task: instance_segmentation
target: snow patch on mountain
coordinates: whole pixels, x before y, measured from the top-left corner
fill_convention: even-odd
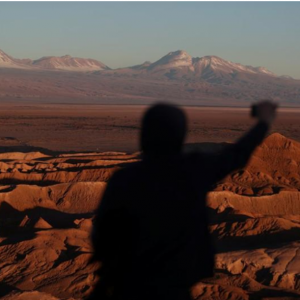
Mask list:
[[[177,51],[168,53],[168,54],[152,64],[148,68],[149,71],[157,71],[171,69],[184,69],[197,74],[205,76],[212,73],[225,74],[248,73],[265,75],[272,76],[277,76],[265,68],[259,67],[245,66],[241,64],[228,61],[216,56],[210,56],[198,57],[194,58],[185,51],[179,50]]]
[[[25,68],[26,66],[26,65],[22,63],[8,55],[0,49],[0,67],[3,68]]]
[[[43,57],[40,59],[33,61],[33,65],[44,69],[58,70],[77,71],[91,71],[108,70],[109,68],[104,64],[96,60],[92,59],[86,59],[74,57],[72,57],[69,55],[64,55],[66,56],[58,57],[51,56],[49,57]]]
[[[37,60],[33,61],[29,59],[16,59],[8,55],[0,49],[0,68],[14,68],[40,70],[54,70],[77,71],[90,71],[109,70],[110,68],[104,64],[99,61],[92,59],[88,59],[72,57],[70,55],[66,55],[61,57],[49,56],[51,57],[43,57]]]
[[[184,51],[179,50],[177,51],[168,53],[168,54],[163,57],[159,60],[152,64],[147,68],[150,70],[159,70],[172,68],[176,68],[189,67],[187,68],[193,67],[192,62],[192,58],[188,53]]]

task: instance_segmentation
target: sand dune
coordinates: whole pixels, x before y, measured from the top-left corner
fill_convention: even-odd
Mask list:
[[[93,250],[90,243],[90,236],[95,208],[99,203],[107,182],[115,171],[139,159],[139,153],[129,155],[125,153],[107,152],[45,154],[38,152],[8,152],[0,154],[0,283],[0,298],[7,300],[40,299],[44,300],[61,299],[84,299],[89,294],[96,282],[95,271],[98,266],[90,261]],[[210,215],[210,229],[217,249],[215,277],[199,283],[193,289],[193,295],[201,300],[216,299],[300,299],[300,216],[299,170],[300,158],[300,144],[279,134],[272,134],[256,151],[248,166],[243,170],[238,170],[220,182],[208,196],[208,208]],[[205,149],[220,151],[224,145],[206,145]]]

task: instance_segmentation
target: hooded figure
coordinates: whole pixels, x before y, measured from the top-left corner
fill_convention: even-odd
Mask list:
[[[214,260],[214,252],[208,229],[205,200],[207,194],[217,182],[236,169],[244,167],[255,147],[261,143],[274,117],[276,106],[268,102],[264,102],[257,105],[258,124],[235,144],[227,147],[218,155],[199,153],[184,154],[182,150],[187,124],[184,112],[177,107],[166,104],[158,104],[150,108],[143,117],[140,142],[143,155],[142,160],[116,172],[109,182],[97,212],[92,239],[95,251],[94,259],[101,262],[99,273],[100,280],[94,291],[91,299],[133,300],[191,300],[190,288],[202,279],[213,276]]]

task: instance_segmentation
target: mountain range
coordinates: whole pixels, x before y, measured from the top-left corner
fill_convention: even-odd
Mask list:
[[[159,72],[168,75],[172,69],[179,69],[183,72],[196,74],[203,78],[212,78],[215,74],[224,75],[231,74],[233,75],[242,72],[253,74],[261,74],[276,77],[276,75],[265,68],[259,67],[246,66],[228,61],[216,56],[207,56],[194,58],[185,51],[179,50],[174,52],[169,53],[154,63],[148,62],[135,66],[121,69],[117,69],[117,71],[127,70],[144,71],[152,73],[157,73]],[[73,57],[69,55],[59,57],[53,56],[47,56],[36,60],[26,59],[16,59],[8,55],[0,49],[0,68],[11,68],[51,70],[81,71],[85,72],[90,71],[96,71],[111,70],[108,66],[101,62],[94,59],[89,59]]]
[[[190,56],[187,52],[179,50],[180,51],[171,52],[166,55],[157,61],[153,63],[146,62],[138,68],[143,69],[153,73],[161,72],[164,74],[169,74],[171,77],[170,71],[174,70],[173,75],[176,69],[189,74],[193,74],[199,76],[200,78],[211,79],[217,75],[221,76],[225,76],[230,74],[233,76],[239,73],[257,74],[261,74],[276,77],[275,74],[262,67],[258,67],[244,66],[240,64],[227,61],[219,57],[215,56],[205,56],[200,58],[198,57],[194,58]]]
[[[77,58],[66,55],[61,57],[49,56],[35,60],[25,59],[15,59],[0,50],[0,77],[5,76],[6,81],[10,83],[9,88],[0,83],[0,99],[6,97],[28,98],[29,94],[34,98],[60,97],[83,98],[87,97],[93,101],[109,103],[138,103],[142,104],[168,100],[183,104],[202,105],[243,105],[261,98],[270,98],[288,105],[296,106],[300,105],[300,80],[296,80],[288,76],[279,76],[262,67],[245,66],[241,64],[228,61],[216,56],[192,57],[187,52],[180,50],[169,53],[153,63],[147,61],[142,64],[125,68],[112,69],[102,62],[92,59]],[[15,82],[19,82],[23,89],[14,88]],[[34,87],[37,76],[40,83],[38,87]],[[41,89],[45,93],[37,92],[43,84],[47,85]],[[53,83],[59,78],[59,83]]]
[[[80,71],[87,72],[85,71],[107,70],[109,69],[106,65],[96,60],[92,59],[88,59],[72,57],[70,55],[66,55],[61,57],[50,56],[41,58],[36,60],[24,59],[16,59],[8,55],[0,49],[0,68],[18,68],[30,70],[38,69],[45,70],[57,70],[76,71]]]

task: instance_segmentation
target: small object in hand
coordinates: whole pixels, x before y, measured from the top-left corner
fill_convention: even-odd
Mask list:
[[[257,106],[255,103],[253,106],[252,104],[251,111],[251,117],[255,117],[253,118],[257,117]]]
[[[278,106],[274,101],[270,100],[262,100],[252,105],[251,110],[251,116],[256,118],[260,121],[266,122],[266,123],[270,124],[274,121],[276,114],[276,110]]]

